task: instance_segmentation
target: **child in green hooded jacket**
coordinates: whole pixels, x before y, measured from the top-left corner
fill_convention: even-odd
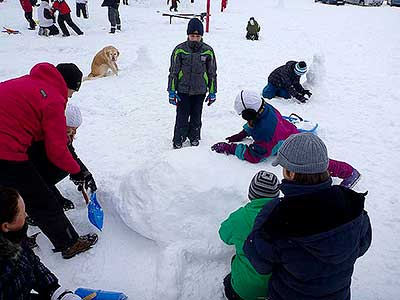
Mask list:
[[[236,250],[236,255],[232,258],[231,265],[231,272],[224,278],[225,294],[229,300],[237,299],[254,300],[266,299],[268,283],[271,274],[265,275],[260,275],[253,267],[243,252],[243,245],[252,230],[257,215],[267,202],[279,196],[279,179],[272,173],[262,170],[255,175],[250,183],[248,197],[250,202],[232,213],[221,225],[219,232],[220,237],[226,244],[235,246]]]

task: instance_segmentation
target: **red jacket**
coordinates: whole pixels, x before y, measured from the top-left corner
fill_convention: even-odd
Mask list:
[[[20,3],[22,7],[25,12],[32,12],[33,8],[32,10],[32,6],[30,0],[20,0]]]
[[[61,15],[67,14],[71,12],[71,10],[66,1],[64,1],[64,0],[60,2],[57,0],[52,5],[53,10],[58,10]]]
[[[67,86],[62,76],[54,66],[48,63],[39,63],[32,68],[29,75],[27,75],[0,83],[0,160],[15,161],[28,161],[27,150],[33,142],[43,140],[49,160],[55,165],[71,174],[77,173],[81,170],[79,166],[72,156],[67,147],[65,110],[68,97],[68,91]]]

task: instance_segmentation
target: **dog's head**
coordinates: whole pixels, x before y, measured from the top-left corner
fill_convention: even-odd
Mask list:
[[[112,61],[116,62],[118,58],[120,53],[119,52],[115,47],[111,46],[108,46],[104,48],[104,51],[107,58]]]

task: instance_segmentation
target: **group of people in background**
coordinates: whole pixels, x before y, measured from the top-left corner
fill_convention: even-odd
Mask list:
[[[235,246],[236,253],[231,260],[231,271],[223,280],[227,299],[255,300],[260,299],[322,299],[342,300],[350,298],[350,285],[356,259],[364,254],[370,246],[372,233],[370,221],[364,207],[366,193],[357,193],[351,189],[360,177],[360,173],[348,163],[330,159],[324,142],[314,133],[301,132],[291,123],[283,118],[279,111],[263,98],[294,98],[301,102],[307,102],[313,93],[300,85],[300,77],[308,71],[305,61],[290,61],[272,72],[262,94],[249,90],[240,91],[233,102],[235,110],[246,122],[241,131],[211,146],[211,151],[232,155],[251,163],[259,163],[274,155],[273,166],[281,165],[283,178],[281,184],[275,174],[263,170],[257,173],[251,181],[248,193],[249,203],[232,213],[221,225],[219,232],[221,238],[226,244]],[[54,247],[53,252],[60,252],[63,258],[68,259],[91,248],[99,239],[95,233],[79,235],[65,214],[65,210],[74,209],[74,203],[62,196],[55,185],[68,175],[79,190],[88,189],[94,192],[97,188],[93,175],[77,156],[72,143],[82,118],[79,108],[66,103],[81,86],[82,73],[74,63],[64,63],[56,66],[42,62],[33,67],[30,74],[0,83],[0,258],[0,299],[23,299],[80,300],[78,296],[60,286],[56,277],[40,261],[26,243],[27,224],[25,211],[33,223],[47,236]],[[204,29],[201,20],[194,18],[187,23],[187,40],[176,46],[172,53],[167,87],[169,103],[177,108],[172,144],[173,149],[182,148],[187,139],[192,147],[198,146],[201,138],[202,112],[204,101],[210,106],[216,101],[217,85],[217,68],[215,52],[212,47],[203,42]],[[40,6],[43,18],[54,21],[54,11],[59,10],[59,24],[64,34],[64,21],[79,34],[70,21],[70,9],[64,0],[57,0],[51,8],[48,0],[42,0]],[[103,6],[108,6],[112,33],[121,29],[118,7],[120,1],[104,0]],[[260,27],[252,17],[248,25],[248,39],[257,40]],[[343,179],[339,185],[333,185],[332,176]],[[253,139],[253,143],[239,143],[249,137]],[[38,296],[31,294],[32,289],[37,292]],[[50,26],[40,26],[51,31]]]
[[[82,35],[84,34],[80,28],[74,23],[71,17],[71,9],[66,0],[51,0],[52,4],[50,7],[50,0],[42,0],[38,6],[37,10],[39,30],[38,34],[42,36],[49,36],[58,35],[60,32],[58,28],[55,24],[56,20],[55,14],[58,12],[57,22],[62,32],[62,36],[65,37],[70,36],[69,30],[67,29],[66,24],[72,28],[77,35]],[[111,27],[109,33],[115,33],[116,30],[121,30],[121,23],[119,9],[120,0],[104,0],[101,6],[108,8],[108,17]],[[28,21],[30,30],[36,30],[36,23],[33,19],[33,7],[36,6],[36,0],[20,0],[21,5],[25,13],[25,17]],[[81,16],[85,19],[89,19],[88,6],[88,0],[76,0],[76,15],[79,19]],[[127,0],[123,0],[124,4],[128,5]]]

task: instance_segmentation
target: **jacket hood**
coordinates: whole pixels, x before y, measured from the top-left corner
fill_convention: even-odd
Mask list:
[[[12,242],[5,238],[3,234],[1,232],[0,234],[0,260],[7,259],[14,259],[18,256],[22,249],[20,245],[12,243]]]
[[[330,231],[302,238],[295,238],[291,240],[307,252],[317,259],[325,263],[334,264],[340,264],[359,252],[359,244],[358,242],[365,233],[366,224],[369,220],[367,213],[364,211],[361,215],[354,220],[337,228]]]
[[[368,215],[364,210],[365,195],[340,186],[330,186],[330,181],[320,185],[316,185],[313,193],[303,187],[283,181],[281,186],[285,196],[271,212],[262,226],[263,235],[265,239],[290,240],[321,261],[329,263],[340,263],[344,261],[358,250],[360,237],[368,226],[364,223],[369,221]],[[299,194],[295,190],[304,192]]]
[[[65,81],[60,72],[56,68],[55,66],[49,63],[38,63],[32,68],[29,75],[38,80],[43,81],[50,85],[55,89],[59,91],[62,97],[67,101],[68,97],[68,89]]]

